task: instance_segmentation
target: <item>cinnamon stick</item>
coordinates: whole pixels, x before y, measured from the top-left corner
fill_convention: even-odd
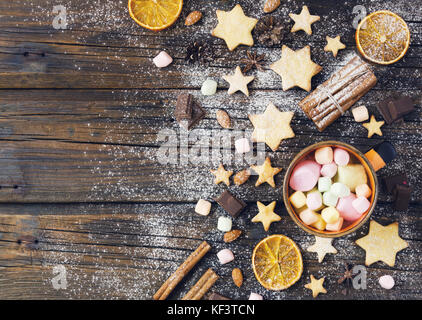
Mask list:
[[[197,282],[182,299],[183,300],[200,300],[216,281],[219,277],[210,267]]]
[[[344,113],[375,85],[377,80],[371,69],[367,63],[357,56],[355,56],[342,68],[333,74],[329,79],[319,86],[298,104],[308,117],[313,120],[319,131],[322,131]]]
[[[166,281],[154,295],[153,298],[155,300],[165,300],[173,290],[176,286],[188,273],[202,258],[212,247],[204,240],[197,249],[181,264],[178,268]]]

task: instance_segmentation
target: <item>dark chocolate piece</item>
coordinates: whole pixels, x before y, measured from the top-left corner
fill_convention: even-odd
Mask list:
[[[206,112],[198,103],[194,101],[193,96],[189,94],[181,94],[178,98],[176,105],[175,112],[175,117],[177,122],[183,127],[187,130],[189,130],[201,120],[205,117]]]
[[[379,102],[379,104],[377,106],[378,109],[387,124],[391,124],[395,121],[394,120],[391,115],[388,107],[389,105],[389,104],[393,103],[394,100],[390,98]]]
[[[390,124],[403,121],[403,116],[404,116],[414,111],[415,107],[412,99],[406,96],[402,96],[396,99],[389,98],[380,102],[377,107],[379,111],[382,115],[387,124]]]
[[[208,296],[208,300],[231,300],[230,298],[226,297],[214,292],[213,292]]]
[[[385,141],[377,145],[373,148],[375,152],[377,152],[379,155],[384,161],[387,164],[396,158],[397,154],[395,149],[393,145],[389,142],[387,141]]]
[[[414,111],[415,109],[414,103],[413,103],[412,99],[406,96],[403,96],[398,99],[394,103],[396,107],[398,117],[402,117]]]
[[[400,173],[389,177],[385,177],[384,180],[385,185],[388,192],[389,193],[391,194],[396,186],[396,185],[400,185],[407,186],[409,185],[407,178],[408,177],[404,174]]]
[[[192,95],[188,94],[180,94],[177,99],[176,107],[175,112],[175,116],[178,121],[182,119],[191,119],[192,115]]]
[[[220,205],[234,218],[238,217],[238,216],[243,210],[246,206],[247,205],[243,201],[236,198],[228,191],[226,189],[219,197],[214,200]]]
[[[404,211],[408,209],[409,203],[411,198],[412,188],[411,186],[398,184],[395,187],[393,192],[395,197],[395,209],[399,211]]]

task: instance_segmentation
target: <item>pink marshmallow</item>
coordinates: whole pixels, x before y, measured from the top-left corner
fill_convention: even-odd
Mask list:
[[[320,165],[314,161],[310,160],[305,160],[297,164],[292,173],[289,182],[290,187],[296,191],[309,191],[314,188],[318,181],[320,174],[321,165]]]
[[[249,300],[263,300],[263,297],[260,295],[256,293],[254,293],[252,292],[249,297]]]
[[[344,220],[343,216],[342,218],[341,216],[337,221],[337,222],[330,224],[326,224],[326,228],[325,229],[329,231],[340,231],[342,227]]]
[[[349,163],[350,157],[349,153],[345,150],[340,148],[336,148],[334,151],[334,160],[337,165],[341,166],[345,166]]]
[[[232,251],[228,249],[223,249],[217,253],[217,256],[221,264],[225,264],[230,262],[234,260],[234,255]]]
[[[167,66],[171,64],[173,60],[171,56],[166,53],[165,51],[161,51],[154,59],[153,57],[153,62],[158,68],[162,68]]]
[[[394,278],[392,276],[388,275],[384,275],[379,278],[379,283],[381,286],[383,288],[388,290],[393,288],[395,284]]]
[[[322,205],[322,197],[320,193],[318,192],[312,192],[308,194],[307,197],[306,203],[308,208],[312,210],[316,210],[320,208]]]
[[[235,141],[235,148],[237,153],[248,153],[250,150],[250,144],[248,139],[246,138],[242,138]]]
[[[355,210],[361,214],[362,214],[368,210],[371,204],[366,197],[357,197],[354,201],[353,199],[352,205],[355,209]]]
[[[360,218],[361,214],[354,208],[352,204],[355,199],[357,199],[356,195],[352,193],[349,196],[340,198],[337,204],[336,209],[340,212],[340,216],[344,218],[344,220],[352,222]]]
[[[322,176],[332,178],[336,175],[337,171],[337,167],[336,163],[333,162],[333,163],[323,165],[320,172]]]

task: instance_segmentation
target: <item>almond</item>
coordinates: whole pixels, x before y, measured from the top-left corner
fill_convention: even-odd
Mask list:
[[[272,12],[277,9],[280,5],[280,0],[267,0],[264,6],[263,10],[265,13],[269,13]]]
[[[224,242],[228,243],[233,241],[235,240],[241,235],[242,231],[240,230],[232,230],[230,231],[225,233],[223,238]]]
[[[241,185],[246,182],[249,179],[250,175],[250,171],[247,169],[245,169],[237,173],[236,174],[233,179],[234,183],[237,185]]]
[[[192,25],[198,22],[202,17],[202,13],[199,11],[192,11],[187,17],[185,21],[185,25],[188,26]]]
[[[232,271],[232,278],[234,283],[237,287],[241,287],[243,283],[243,276],[241,270],[238,268],[234,268]]]
[[[228,129],[231,127],[231,121],[229,116],[227,112],[221,109],[220,109],[216,111],[216,116],[217,120],[221,127]]]

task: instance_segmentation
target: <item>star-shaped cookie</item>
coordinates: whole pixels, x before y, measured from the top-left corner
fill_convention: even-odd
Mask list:
[[[283,168],[272,168],[270,158],[267,157],[262,165],[258,166],[251,166],[252,169],[259,175],[258,180],[257,180],[255,185],[256,187],[266,182],[272,186],[275,189],[275,185],[274,176],[279,173],[282,169]]]
[[[253,81],[255,77],[253,76],[244,76],[239,66],[237,66],[233,75],[224,75],[223,78],[226,81],[230,84],[230,86],[228,90],[228,94],[230,95],[238,91],[244,92],[243,93],[247,96],[249,96],[249,93],[247,85],[252,81]]]
[[[293,118],[294,112],[282,112],[277,109],[273,103],[269,103],[264,113],[260,114],[248,115],[248,116],[254,127],[254,130],[251,137],[252,141],[257,142],[265,142],[273,151],[277,150],[282,140],[294,137],[295,135],[289,124]]]
[[[311,89],[311,80],[313,76],[319,73],[322,69],[322,67],[312,61],[311,56],[310,46],[306,46],[299,50],[295,51],[284,45],[282,47],[282,57],[270,66],[272,70],[281,76],[282,80],[282,89],[285,91],[297,86],[309,92]]]
[[[230,177],[233,173],[233,171],[227,171],[225,170],[223,165],[221,164],[220,164],[217,170],[210,170],[210,172],[214,175],[215,175],[214,183],[217,184],[223,182],[228,186],[230,186],[230,181],[229,179]]]
[[[270,226],[272,222],[280,221],[281,217],[275,213],[274,214],[274,210],[276,203],[276,201],[271,202],[268,206],[266,206],[260,202],[258,200],[257,204],[259,212],[256,216],[253,217],[251,221],[254,222],[261,222],[263,225],[265,231],[268,231]]]
[[[373,114],[370,119],[370,122],[361,124],[368,130],[368,138],[370,138],[375,134],[382,136],[381,126],[386,122],[382,121],[376,121],[375,117]]]
[[[215,29],[213,29],[211,34],[216,37],[223,39],[226,43],[230,51],[233,51],[238,45],[242,44],[250,46],[253,46],[254,42],[252,37],[251,32],[255,26],[258,20],[254,18],[247,17],[244,13],[240,5],[238,3],[231,11],[227,12],[220,10],[216,10],[217,20],[218,18],[218,23]]]
[[[336,57],[339,50],[347,48],[346,47],[340,40],[340,36],[333,38],[326,36],[327,45],[324,47],[324,51],[329,52],[327,51],[331,51],[332,52],[334,57]]]
[[[305,31],[308,35],[312,35],[312,31],[311,24],[315,22],[320,20],[320,16],[312,15],[311,16],[307,6],[303,6],[302,9],[301,13],[299,15],[290,13],[289,15],[291,19],[293,19],[295,23],[291,30],[292,33],[301,30]]]
[[[319,262],[320,264],[323,260],[326,254],[329,253],[335,254],[338,252],[337,251],[332,245],[333,238],[327,238],[319,237],[315,236],[315,243],[311,246],[307,248],[308,253],[309,252],[313,252],[317,253]]]
[[[378,261],[383,261],[392,268],[395,264],[396,253],[408,247],[408,244],[405,240],[401,239],[398,233],[398,223],[396,222],[384,227],[375,221],[371,219],[368,235],[356,240],[356,244],[361,247],[366,251],[366,257],[365,264],[368,266]]]
[[[319,279],[315,279],[313,275],[310,275],[311,282],[305,285],[305,288],[312,290],[313,298],[315,298],[321,293],[327,293],[326,289],[323,287],[323,283],[325,279],[325,277]]]

